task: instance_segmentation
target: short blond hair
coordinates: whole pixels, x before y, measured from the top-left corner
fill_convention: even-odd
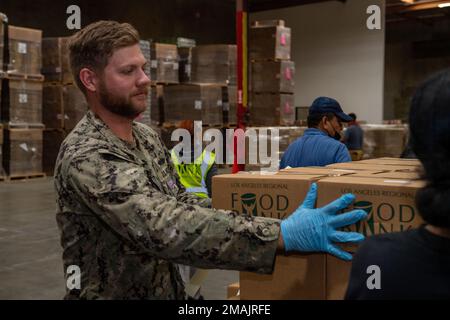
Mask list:
[[[117,49],[134,45],[139,43],[139,33],[131,24],[125,23],[121,23],[114,21],[98,21],[87,26],[73,35],[69,41],[70,62],[72,73],[78,87],[86,94],[86,90],[79,77],[80,71],[84,68],[88,68],[98,72],[102,72],[108,63],[109,59]]]

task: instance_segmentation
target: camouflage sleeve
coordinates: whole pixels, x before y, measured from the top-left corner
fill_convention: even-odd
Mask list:
[[[265,273],[271,273],[273,269],[280,228],[280,221],[276,219],[242,216],[232,212],[210,209],[182,202],[176,198],[162,193],[151,185],[143,168],[132,163],[118,159],[106,159],[93,155],[85,155],[79,159],[74,159],[67,167],[67,182],[74,188],[77,198],[90,208],[91,212],[100,219],[125,241],[132,244],[155,257],[201,268],[213,268],[242,270]]]

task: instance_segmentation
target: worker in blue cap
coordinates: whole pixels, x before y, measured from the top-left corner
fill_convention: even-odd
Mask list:
[[[340,142],[342,129],[343,129],[342,122],[349,122],[353,119],[348,115],[344,113],[339,103],[334,99],[327,97],[318,97],[312,104],[309,109],[308,118],[308,127],[303,136],[299,138],[288,147],[281,160],[280,165],[281,169],[288,167],[325,166],[334,163],[351,162],[351,157],[345,145]]]

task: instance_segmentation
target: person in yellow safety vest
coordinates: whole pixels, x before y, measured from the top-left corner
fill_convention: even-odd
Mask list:
[[[186,129],[191,135],[191,147],[190,163],[183,163],[181,160],[183,154],[175,154],[176,152],[172,148],[171,155],[172,161],[177,172],[181,183],[186,189],[187,192],[191,192],[203,198],[209,197],[210,198],[212,194],[212,177],[217,174],[217,167],[215,163],[215,154],[207,151],[203,151],[200,157],[194,160],[194,147],[195,143],[194,138],[194,122],[191,120],[184,120],[179,123],[177,127],[182,129]]]
[[[198,158],[194,160],[191,159],[191,163],[186,164],[182,162],[176,153],[172,148],[171,154],[172,160],[178,174],[181,184],[185,187],[187,192],[193,193],[200,197],[204,198],[211,197],[211,179],[213,175],[211,170],[214,165],[215,167],[215,153],[204,150]]]
[[[191,138],[190,163],[184,163],[180,160],[183,154],[178,154],[173,148],[171,151],[171,158],[178,175],[181,184],[185,187],[187,192],[193,193],[202,198],[212,197],[212,177],[217,174],[217,168],[215,164],[215,153],[204,150],[198,158],[194,160],[194,149],[195,145],[194,136],[194,123],[191,119],[179,122],[178,127],[189,131]],[[200,292],[202,282],[206,279],[208,273],[207,270],[197,269],[189,266],[178,264],[178,268],[182,279],[185,284],[185,288],[189,299],[200,300],[204,300]]]

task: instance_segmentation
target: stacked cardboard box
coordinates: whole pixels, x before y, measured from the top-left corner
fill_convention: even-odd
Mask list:
[[[377,234],[408,230],[419,226],[424,222],[418,214],[414,201],[416,193],[425,184],[412,174],[412,170],[408,174],[414,179],[406,179],[404,170],[410,167],[418,168],[421,164],[416,161],[396,165],[393,160],[390,164],[378,164],[378,168],[372,163],[360,163],[354,169],[314,168],[294,168],[272,174],[250,173],[217,176],[213,178],[213,207],[219,209],[229,209],[248,215],[255,215],[281,219],[285,218],[301,204],[312,182],[318,182],[318,192],[317,207],[323,206],[346,193],[353,193],[357,199],[347,210],[362,209],[368,213],[368,219],[343,229],[345,231],[358,231],[369,237]],[[240,298],[244,300],[249,299],[343,299],[348,283],[351,263],[340,260],[331,255],[314,253],[304,255],[296,254],[276,256],[274,272],[269,276],[246,272],[240,272]],[[358,247],[354,245],[343,245],[344,249],[353,253]],[[368,166],[366,170],[361,170],[364,165]],[[359,176],[362,172],[366,176]]]
[[[250,123],[253,125],[263,125],[274,126],[293,125],[295,122],[294,93],[294,86],[295,66],[294,62],[290,61],[290,28],[286,28],[283,21],[274,21],[265,21],[255,22],[250,31],[250,44],[249,48],[251,61],[250,80]]]
[[[3,154],[2,156],[3,150],[4,137],[3,130],[3,126],[4,125],[0,124],[0,180],[2,180],[5,178],[6,174],[4,170],[3,163]]]
[[[10,177],[25,176],[42,173],[42,150],[43,130],[40,128],[33,129],[15,128],[11,128],[4,131],[5,138],[5,142],[3,156],[4,167],[6,172]]]
[[[236,72],[237,50],[237,45],[201,45],[192,49],[191,83],[205,83],[225,85],[236,85]]]
[[[42,32],[41,30],[25,28],[14,26],[8,26],[9,56],[8,74],[33,75],[40,75],[42,64],[41,52],[42,40]]]
[[[191,76],[192,54],[192,47],[179,47],[178,49],[179,61],[179,79],[180,83],[187,83],[191,82]]]
[[[44,38],[42,42],[42,50],[43,54],[42,59],[42,73],[44,74],[46,83],[56,83],[60,85],[74,84],[74,80],[70,66],[68,45],[69,37],[51,37],[49,38]]]
[[[233,85],[229,85],[227,86],[223,86],[222,89],[223,111],[223,123],[228,126],[233,126],[237,125],[237,86]]]
[[[252,152],[251,145],[256,145],[259,140],[260,143],[267,140],[267,155],[270,157],[271,148],[273,143],[278,143],[277,153],[276,157],[278,162],[282,157],[288,146],[298,138],[301,137],[306,129],[306,127],[248,127],[247,132],[254,130],[258,139],[257,141],[251,141],[250,137],[246,141],[246,171],[257,171],[265,168],[269,168],[271,164],[263,164],[258,154],[253,156]],[[257,164],[250,163],[251,156],[253,159],[257,159]],[[262,145],[258,145],[258,153]],[[278,136],[276,133],[277,130]]]
[[[185,120],[193,120],[202,121],[202,125],[211,125],[209,126],[221,125],[223,120],[222,91],[221,86],[217,85],[209,85],[182,84],[178,85],[172,85],[164,87],[164,114],[165,122],[172,124],[176,124],[178,121]]]
[[[152,101],[152,97],[151,92],[152,88],[150,84],[149,83],[148,90],[148,94],[146,107],[145,111],[140,114],[135,120],[135,121],[140,122],[147,125],[151,125],[152,121],[151,115]],[[145,68],[145,72],[148,77],[151,78],[151,68],[150,64],[151,58],[151,46],[149,41],[141,40],[140,43],[140,47],[141,51],[145,58],[147,62],[147,64]]]
[[[46,128],[43,133],[43,169],[46,174],[53,175],[54,165],[61,144],[64,139],[83,117],[86,113],[88,109],[86,100],[82,92],[77,86],[70,67],[68,43],[69,43],[69,37],[52,37],[50,38],[44,38],[42,42],[43,58],[43,72],[45,76],[45,81],[43,89],[42,118]]]
[[[364,144],[363,149],[365,156],[369,158],[390,157],[399,157],[402,153],[406,146],[408,135],[408,129],[407,125],[382,125],[364,124],[360,126],[364,132]]]
[[[178,73],[179,68],[177,47],[176,45],[159,43],[151,42],[151,61],[150,65],[151,67],[151,79],[153,83],[179,83]]]

